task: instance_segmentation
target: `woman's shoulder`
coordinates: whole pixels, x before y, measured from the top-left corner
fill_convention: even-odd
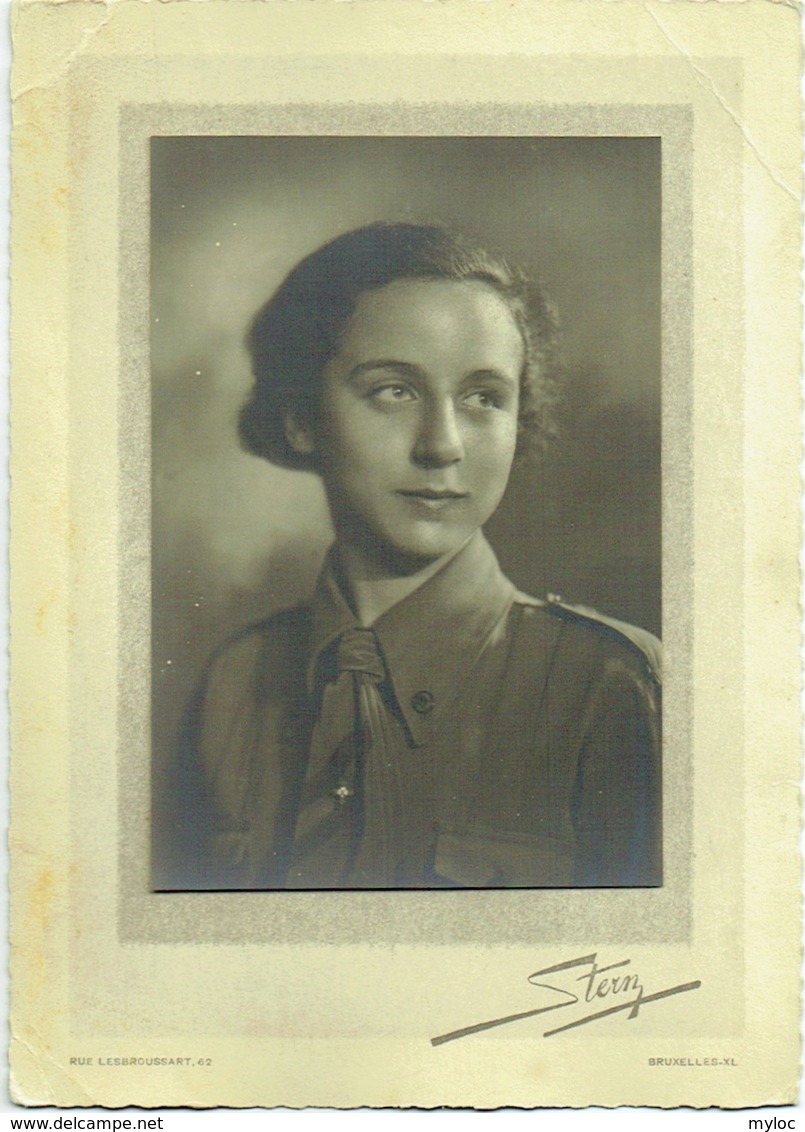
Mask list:
[[[556,631],[561,629],[565,645],[600,656],[621,658],[634,664],[658,686],[662,680],[662,644],[654,634],[638,626],[609,616],[590,606],[569,603],[552,593],[542,600],[517,592],[515,603],[521,613],[521,621],[527,634],[529,624],[536,631],[538,625],[552,625]]]
[[[237,683],[243,680],[250,673],[270,667],[292,668],[306,657],[309,643],[312,617],[310,607],[303,605],[279,611],[262,620],[248,624],[231,635],[211,655],[208,665],[208,678],[227,678]]]

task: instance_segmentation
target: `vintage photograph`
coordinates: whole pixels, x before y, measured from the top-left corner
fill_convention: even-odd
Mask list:
[[[17,0],[14,10],[11,531],[11,1095],[18,1106],[169,1110],[253,1110],[539,1110],[621,1119],[614,1110],[720,1109],[796,1104],[800,1082],[801,830],[801,14],[792,5],[516,0],[291,4],[225,0],[106,4]]]
[[[213,890],[654,887],[662,884],[660,413],[661,401],[661,139],[657,137],[152,137],[151,143],[153,886],[156,891]]]

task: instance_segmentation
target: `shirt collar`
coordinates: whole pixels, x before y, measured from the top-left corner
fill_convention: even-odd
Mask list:
[[[466,674],[480,655],[494,630],[510,608],[516,591],[501,571],[494,554],[480,530],[452,559],[408,596],[385,612],[373,625],[397,701],[414,742],[421,744],[448,710]],[[358,624],[338,584],[335,554],[331,548],[319,579],[313,605],[312,653],[308,676],[311,689],[319,656],[345,630]]]

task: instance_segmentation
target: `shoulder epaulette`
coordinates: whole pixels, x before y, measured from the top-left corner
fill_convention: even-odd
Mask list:
[[[546,608],[558,616],[585,621],[612,635],[622,639],[635,650],[639,652],[645,663],[651,678],[659,684],[662,679],[662,647],[660,641],[650,632],[628,623],[606,616],[594,608],[567,603],[555,594],[548,594]]]

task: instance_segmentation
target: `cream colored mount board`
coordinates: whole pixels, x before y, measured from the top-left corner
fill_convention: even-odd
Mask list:
[[[12,1095],[19,1104],[74,1106],[752,1106],[795,1103],[799,1070],[799,413],[800,32],[798,8],[782,3],[482,2],[65,2],[13,6],[12,519]],[[157,813],[184,708],[212,653],[236,631],[306,598],[332,534],[318,478],[258,461],[238,447],[235,420],[251,384],[245,334],[254,315],[292,266],[329,239],[374,221],[453,224],[535,272],[560,311],[566,380],[562,431],[542,465],[519,465],[487,535],[512,581],[539,599],[552,592],[664,637],[663,882],[653,887],[494,886],[367,890],[198,890],[168,881]]]

